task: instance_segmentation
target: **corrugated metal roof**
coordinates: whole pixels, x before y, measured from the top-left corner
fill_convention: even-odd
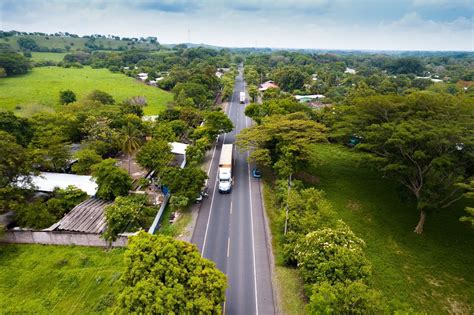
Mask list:
[[[78,232],[96,233],[100,234],[105,230],[106,224],[104,212],[105,207],[113,203],[111,202],[95,198],[89,198],[75,207],[58,222],[52,227],[55,230],[73,231]]]

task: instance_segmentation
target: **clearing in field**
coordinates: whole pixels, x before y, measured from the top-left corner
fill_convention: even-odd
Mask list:
[[[106,69],[93,69],[89,67],[78,69],[55,67],[39,67],[31,70],[28,74],[0,79],[0,109],[11,110],[23,115],[27,115],[34,110],[28,110],[31,108],[44,107],[57,108],[60,106],[59,101],[59,91],[70,89],[80,98],[84,97],[93,90],[101,90],[111,94],[118,103],[133,96],[142,96],[146,97],[148,104],[144,109],[146,115],[153,115],[157,114],[166,108],[167,104],[172,100],[172,94],[166,91],[153,87],[147,85],[132,78],[119,73],[113,73]]]
[[[33,314],[82,314],[105,313],[113,303],[120,275],[123,270],[123,249],[115,249],[108,251],[99,248],[85,247],[62,246],[24,245],[0,245],[0,309],[2,313]]]

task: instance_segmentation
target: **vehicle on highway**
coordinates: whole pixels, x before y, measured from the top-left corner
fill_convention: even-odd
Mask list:
[[[262,173],[261,172],[258,168],[254,168],[252,171],[252,176],[255,178],[260,178],[262,177]]]
[[[219,186],[219,193],[230,193],[232,188],[232,167],[233,159],[232,155],[233,151],[233,144],[224,144],[222,147],[221,154],[219,162],[218,176]]]
[[[245,103],[245,92],[240,92],[240,103],[243,104]]]

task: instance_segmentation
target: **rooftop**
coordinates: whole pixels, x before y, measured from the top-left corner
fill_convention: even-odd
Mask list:
[[[92,176],[80,175],[69,174],[61,173],[41,172],[38,176],[32,176],[32,184],[36,187],[36,191],[53,192],[55,188],[59,188],[64,189],[69,186],[73,186],[86,192],[89,196],[93,196],[97,192],[98,186],[93,179]]]
[[[91,198],[84,201],[75,207],[58,222],[49,228],[47,230],[56,230],[80,232],[91,233],[95,233],[99,234],[103,233],[106,227],[106,222],[104,212],[105,207],[113,203],[111,202],[95,198]]]

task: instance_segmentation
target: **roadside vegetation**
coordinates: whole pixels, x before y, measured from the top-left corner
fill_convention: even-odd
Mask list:
[[[105,251],[99,248],[64,246],[20,245],[9,245],[1,244],[0,249],[0,309],[5,313],[29,313],[34,312],[40,314],[62,313],[75,314],[100,314],[107,313],[115,301],[115,295],[118,291],[119,279],[124,270],[123,249],[116,249]]]
[[[277,67],[273,76],[289,76],[279,81],[284,90],[272,89],[263,93],[263,104],[249,104],[245,113],[257,123],[237,136],[237,145],[242,151],[251,150],[250,159],[265,169],[265,201],[271,224],[277,265],[276,274],[282,307],[286,313],[333,313],[439,312],[468,313],[472,308],[471,302],[472,280],[470,263],[473,258],[467,247],[472,243],[473,231],[468,223],[459,223],[470,220],[463,210],[468,199],[472,173],[473,115],[471,94],[458,93],[454,96],[441,90],[402,92],[398,95],[379,96],[375,91],[368,93],[354,85],[337,106],[323,106],[316,110],[298,102],[285,91],[293,91],[299,75],[295,72],[286,72]],[[440,239],[451,228],[450,236]],[[412,220],[412,228],[407,228],[408,220]],[[256,72],[254,66],[248,73]]]

